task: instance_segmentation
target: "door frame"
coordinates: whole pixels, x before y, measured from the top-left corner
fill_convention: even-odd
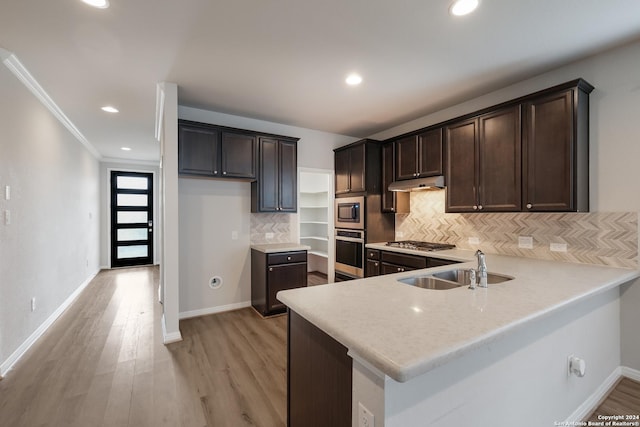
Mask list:
[[[134,169],[115,167],[106,167],[106,192],[107,196],[106,207],[106,231],[105,229],[106,238],[107,264],[106,268],[111,269],[112,262],[111,249],[111,245],[112,241],[111,236],[111,226],[112,198],[111,171],[122,172],[128,172],[152,174],[152,182],[154,187],[153,194],[152,208],[154,221],[154,229],[152,243],[153,248],[152,261],[153,266],[157,264],[157,246],[159,232],[158,227],[160,223],[158,216],[158,203],[159,193],[157,178],[157,174],[154,170]]]

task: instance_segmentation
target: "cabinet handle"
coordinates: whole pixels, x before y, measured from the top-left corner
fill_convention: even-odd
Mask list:
[[[271,273],[273,271],[273,267],[270,267],[269,270]]]
[[[225,171],[223,171],[223,175],[226,175],[228,173]]]
[[[214,175],[217,175],[219,173],[217,172],[219,171],[215,170],[213,171]]]
[[[478,209],[477,205],[473,205],[473,210],[477,210]]]
[[[391,211],[395,211],[395,208],[391,208]]]
[[[400,267],[398,267],[397,270],[399,272],[404,272],[404,268]]]
[[[532,208],[532,204],[530,203],[529,202],[526,206],[527,209],[531,209]]]
[[[377,262],[375,262],[374,265],[376,267],[378,267],[379,263]]]
[[[484,209],[483,208],[482,205],[479,205],[478,208],[480,210]]]
[[[291,259],[290,255],[289,257],[288,255],[287,260],[290,261]]]

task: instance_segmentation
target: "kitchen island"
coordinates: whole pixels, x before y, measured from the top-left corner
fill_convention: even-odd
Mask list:
[[[397,279],[453,269],[448,266],[376,277],[310,288],[280,292],[277,297],[294,312],[293,319],[299,316],[343,346],[352,360],[352,425],[356,426],[360,403],[375,415],[376,426],[447,425],[553,425],[554,421],[563,421],[591,395],[620,364],[619,307],[619,286],[640,276],[640,271],[494,255],[487,255],[488,271],[515,277],[510,281],[472,290],[464,286],[448,290],[427,290],[400,283]],[[573,354],[586,360],[590,374],[582,378],[567,376],[567,357]],[[437,257],[466,262],[454,268],[475,268],[472,251],[451,250],[438,252]]]

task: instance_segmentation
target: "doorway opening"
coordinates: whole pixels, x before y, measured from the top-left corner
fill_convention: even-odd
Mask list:
[[[111,268],[153,264],[153,173],[134,172],[111,171]]]

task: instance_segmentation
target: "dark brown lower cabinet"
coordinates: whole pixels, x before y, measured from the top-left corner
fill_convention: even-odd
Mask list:
[[[288,403],[288,427],[350,427],[352,414],[352,360],[347,354],[347,348],[316,327],[294,311],[289,310],[288,325],[288,369],[287,373],[288,389],[287,395]]]
[[[264,316],[282,313],[286,312],[286,306],[276,299],[276,295],[279,291],[307,286],[307,251],[301,251],[266,253],[252,249],[251,254],[251,295],[252,305],[258,312]]]

